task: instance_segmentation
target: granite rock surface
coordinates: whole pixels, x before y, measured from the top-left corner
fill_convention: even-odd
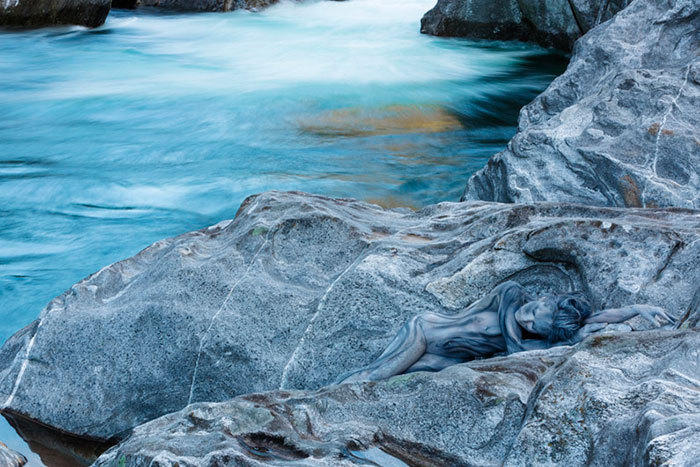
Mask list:
[[[593,336],[578,346],[529,352],[453,366],[439,373],[412,373],[376,383],[331,386],[315,392],[280,391],[242,396],[223,403],[197,403],[136,428],[132,436],[100,457],[94,466],[317,465],[585,465],[691,465],[698,460],[696,448],[700,439],[700,352],[700,339],[697,330],[685,331],[654,331]]]
[[[111,0],[0,0],[0,26],[21,27],[39,27],[55,25],[78,25],[90,27],[96,27],[102,25],[110,10]]]
[[[0,350],[0,409],[8,415],[33,420],[66,433],[99,441],[116,439],[135,426],[198,401],[223,401],[239,395],[277,389],[316,389],[332,382],[340,374],[374,361],[406,319],[420,312],[452,313],[463,308],[505,280],[515,280],[534,293],[583,290],[598,308],[640,303],[659,305],[686,323],[697,313],[700,214],[683,209],[616,209],[557,204],[513,205],[490,203],[439,203],[421,211],[391,210],[352,200],[337,200],[299,193],[269,192],[247,199],[234,220],[156,243],[134,257],[101,269],[49,303],[36,321],[10,338]]]
[[[697,52],[700,41],[700,3],[693,0],[637,0],[611,20],[593,29],[577,42],[568,69],[531,103],[521,109],[518,132],[504,151],[492,157],[486,166],[469,179],[463,199],[526,203],[541,201],[573,202],[591,205],[639,207],[674,206],[700,208],[700,59]]]
[[[577,39],[591,29],[605,21],[627,6],[630,0],[572,0],[568,1],[554,0],[507,0],[501,1],[479,0],[438,0],[437,5],[423,17],[421,23],[421,32],[432,35],[497,40],[517,40],[533,42],[549,47],[555,47],[569,51]]]

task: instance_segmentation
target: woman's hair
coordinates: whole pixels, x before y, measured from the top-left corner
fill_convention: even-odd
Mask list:
[[[552,326],[548,336],[549,342],[556,342],[565,341],[572,338],[575,334],[583,325],[592,312],[592,307],[590,303],[582,293],[578,292],[566,294],[557,296],[557,306],[553,316]]]

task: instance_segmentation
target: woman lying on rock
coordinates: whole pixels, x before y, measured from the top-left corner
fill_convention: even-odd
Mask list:
[[[674,324],[675,320],[658,307],[643,305],[638,305],[592,312],[592,307],[582,294],[546,295],[536,300],[532,299],[518,283],[510,281],[495,287],[490,294],[470,306],[462,312],[454,315],[427,313],[414,317],[404,325],[390,344],[377,360],[365,367],[342,376],[337,382],[368,381],[380,380],[399,374],[417,371],[438,371],[452,365],[477,358],[489,357],[501,353],[513,353],[528,350],[545,349],[561,345],[572,345],[581,341],[589,335],[604,328],[608,324],[619,323],[640,315],[658,326],[665,324]]]

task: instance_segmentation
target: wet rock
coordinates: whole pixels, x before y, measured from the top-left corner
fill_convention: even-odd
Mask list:
[[[700,256],[698,213],[679,209],[616,209],[553,204],[511,205],[488,203],[440,203],[416,213],[405,209],[388,210],[353,200],[337,200],[299,193],[270,192],[247,199],[234,220],[156,243],[137,255],[95,273],[49,303],[36,321],[11,337],[0,350],[0,402],[3,413],[18,415],[69,434],[101,441],[119,437],[133,427],[198,401],[222,401],[244,394],[276,389],[316,389],[334,380],[339,374],[374,361],[407,318],[422,312],[454,313],[505,280],[517,280],[533,293],[584,290],[598,308],[638,303],[659,304],[675,317],[687,316],[697,290]]]
[[[435,7],[424,16],[421,22],[421,32],[433,35],[498,40],[517,40],[535,42],[545,46],[551,46],[570,51],[575,41],[589,30],[612,17],[616,13],[626,7],[629,1],[577,0],[566,1],[552,0],[510,0],[497,2],[486,0],[439,0]]]
[[[230,11],[239,9],[256,10],[262,9],[274,4],[278,3],[279,0],[118,0],[112,4],[116,8],[121,8],[134,9],[140,7],[156,7],[170,10],[189,11]]]
[[[577,347],[529,352],[453,366],[439,373],[411,373],[380,382],[327,387],[317,392],[285,391],[246,395],[224,403],[199,403],[136,428],[131,437],[99,458],[95,466],[184,465],[263,465],[284,461],[296,461],[304,465],[354,465],[369,460],[381,465],[691,465],[696,461],[695,448],[700,440],[699,404],[700,342],[698,331],[656,331],[606,335],[590,338]]]
[[[0,0],[0,26],[25,27],[38,27],[56,25],[80,25],[90,27],[97,27],[104,23],[110,9],[110,0]]]
[[[700,208],[700,143],[697,132],[700,122],[700,59],[697,55],[700,18],[700,3],[692,0],[637,0],[610,21],[592,30],[578,41],[568,69],[531,103],[521,109],[518,132],[504,151],[491,158],[486,167],[474,174],[468,182],[463,198],[509,202],[558,201],[595,205],[639,207],[672,206]]]
[[[4,443],[0,442],[0,466],[5,467],[20,467],[26,464],[27,460],[25,456],[7,447]]]
[[[500,2],[495,2],[487,0],[439,0],[434,8],[429,11],[421,20],[421,33],[442,36],[480,38],[485,39],[518,40],[525,40],[531,31],[530,27],[525,23],[517,0],[511,0]]]

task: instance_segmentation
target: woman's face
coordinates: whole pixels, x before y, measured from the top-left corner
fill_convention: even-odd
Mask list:
[[[543,297],[535,301],[529,302],[516,311],[515,318],[519,325],[529,333],[536,334],[543,337],[547,337],[552,326],[554,313],[557,307],[556,299],[550,297]]]

